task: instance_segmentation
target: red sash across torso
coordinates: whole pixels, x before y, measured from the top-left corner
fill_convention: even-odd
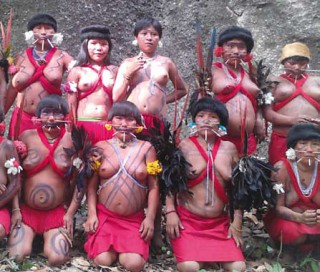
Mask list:
[[[245,75],[245,71],[241,65],[241,79],[239,83],[233,87],[235,88],[230,92],[230,91],[227,87],[215,96],[217,99],[224,103],[228,102],[231,99],[237,94],[240,92],[246,96],[250,101],[256,113],[257,109],[257,102],[255,97],[241,85]],[[224,67],[222,67],[223,63],[217,62],[213,64],[213,65],[221,69]],[[231,76],[236,79],[236,76],[233,71],[228,68],[227,68]]]
[[[63,178],[65,175],[65,173],[57,167],[57,166],[54,159],[54,152],[56,148],[65,134],[65,128],[61,129],[60,135],[56,141],[51,145],[49,143],[41,128],[36,129],[40,138],[42,142],[46,147],[49,151],[49,153],[47,157],[40,163],[32,169],[26,171],[26,176],[30,177],[34,175],[43,169],[49,164],[50,164],[53,169],[56,173]]]
[[[302,88],[303,85],[308,78],[309,76],[308,74],[304,74],[304,77],[303,77],[295,82],[296,81],[292,78],[284,74],[281,75],[281,77],[286,79],[295,85],[296,89],[292,94],[291,96],[280,102],[274,104],[273,109],[276,111],[280,110],[280,109],[286,105],[295,98],[300,95],[303,97],[319,111],[320,111],[320,103],[319,103],[314,99],[310,96],[305,93]]]
[[[31,62],[35,69],[35,71],[31,78],[30,78],[24,86],[17,88],[17,91],[20,92],[24,90],[27,86],[29,86],[38,80],[46,91],[50,94],[62,95],[62,94],[61,90],[48,81],[48,79],[44,76],[43,72],[47,64],[49,63],[57,49],[56,47],[53,47],[48,53],[45,58],[46,63],[39,65],[35,60],[32,53],[33,52],[33,48],[27,48],[26,53],[30,62]]]
[[[110,101],[112,102],[112,88],[109,88],[104,85],[103,84],[102,79],[102,75],[104,70],[106,66],[102,66],[101,65],[100,70],[95,69],[92,65],[86,64],[82,66],[85,67],[86,67],[91,69],[97,73],[98,74],[98,78],[94,85],[88,90],[84,92],[81,92],[79,98],[81,100],[94,92],[98,87],[102,86],[103,90],[107,93],[108,96]]]
[[[313,197],[317,194],[319,190],[320,180],[319,171],[318,171],[314,188],[313,188],[311,193],[309,196],[305,196],[300,190],[298,182],[291,165],[289,161],[287,159],[283,159],[283,161],[285,165],[289,175],[291,181],[295,190],[298,195],[299,199],[299,204],[302,204],[312,209],[317,209],[318,207],[319,206],[312,201]],[[297,203],[296,203],[292,206],[297,206]]]
[[[220,182],[217,177],[217,175],[214,175],[212,167],[212,161],[208,159],[208,155],[207,154],[199,143],[196,137],[194,136],[193,136],[189,138],[195,145],[204,159],[209,163],[209,174],[214,183],[214,187],[217,195],[225,204],[228,202],[228,198]],[[205,168],[204,171],[196,178],[188,181],[188,185],[187,183],[188,188],[190,188],[198,184],[203,181],[204,177],[205,178],[207,174],[207,172]],[[217,138],[212,153],[212,154],[213,159],[214,161],[221,142],[220,138]]]

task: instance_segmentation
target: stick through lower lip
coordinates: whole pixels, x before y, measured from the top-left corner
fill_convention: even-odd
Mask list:
[[[136,129],[142,127],[140,126],[126,126],[126,128],[132,129]],[[110,124],[111,126],[116,128],[119,127],[123,127],[120,125],[116,125]]]
[[[54,123],[69,123],[72,121],[68,120],[55,120]],[[35,120],[40,121],[49,121],[47,119],[35,118]]]

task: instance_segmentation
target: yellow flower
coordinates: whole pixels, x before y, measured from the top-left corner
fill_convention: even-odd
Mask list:
[[[101,165],[101,162],[98,160],[93,160],[92,162],[91,160],[90,166],[91,164],[91,168],[95,171],[93,172],[97,172],[99,169]]]
[[[156,175],[160,173],[161,173],[162,169],[162,168],[158,160],[155,160],[157,161],[147,163],[147,173],[150,175]]]
[[[9,65],[10,65],[14,64],[14,60],[12,56],[8,56],[7,59],[9,63]]]
[[[105,127],[107,131],[110,131],[112,129],[112,125],[110,124],[106,124]]]
[[[137,134],[137,133],[141,133],[143,131],[143,127],[141,126],[137,127],[136,130],[135,128],[133,132]]]

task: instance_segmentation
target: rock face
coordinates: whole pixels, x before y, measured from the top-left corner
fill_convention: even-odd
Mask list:
[[[64,33],[64,41],[61,47],[75,57],[79,50],[80,41],[78,33],[80,28],[89,24],[96,23],[106,24],[110,29],[114,40],[114,48],[112,54],[112,59],[115,64],[119,64],[125,57],[132,56],[137,53],[137,49],[131,45],[133,28],[136,21],[146,16],[152,16],[160,20],[163,26],[163,48],[159,49],[159,53],[171,57],[176,63],[183,76],[188,84],[194,84],[193,72],[196,68],[195,45],[195,23],[198,18],[202,23],[202,35],[205,49],[208,45],[211,27],[215,26],[218,31],[224,26],[231,25],[239,25],[251,30],[255,40],[255,46],[252,52],[256,60],[264,59],[267,64],[271,66],[274,73],[280,73],[278,60],[281,48],[287,43],[298,41],[304,42],[309,45],[312,53],[311,69],[318,69],[319,58],[318,53],[320,46],[320,6],[317,1],[303,0],[198,0],[137,0],[133,1],[115,0],[57,0],[53,1],[17,0],[0,1],[1,11],[0,20],[6,24],[10,7],[14,9],[14,17],[12,35],[14,54],[25,47],[24,34],[29,19],[36,13],[48,13],[54,16],[58,22],[58,32]]]

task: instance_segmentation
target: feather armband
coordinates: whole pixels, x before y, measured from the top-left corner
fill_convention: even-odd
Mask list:
[[[157,175],[162,172],[162,168],[158,160],[155,160],[157,161],[147,163],[147,173],[150,175]]]
[[[230,198],[233,209],[239,209],[250,212],[252,208],[256,209],[260,212],[264,211],[266,207],[271,208],[275,206],[276,200],[276,196],[271,177],[271,171],[278,171],[272,165],[252,156],[246,155],[240,159],[237,165],[233,170],[232,175],[232,185]]]

